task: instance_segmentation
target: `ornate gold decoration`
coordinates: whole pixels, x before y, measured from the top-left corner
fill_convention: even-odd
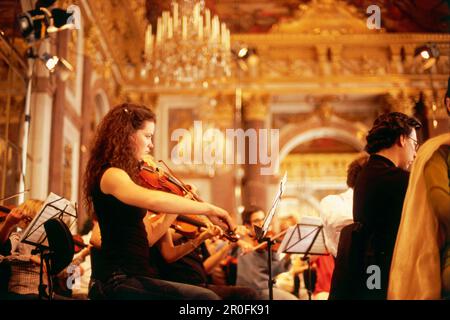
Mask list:
[[[272,27],[272,32],[277,33],[290,33],[313,34],[329,35],[350,34],[356,34],[373,33],[374,31],[367,28],[366,21],[364,17],[359,13],[357,8],[348,4],[344,1],[326,0],[312,0],[311,3],[299,5],[299,9],[291,21],[283,22]]]
[[[234,114],[235,110],[234,101],[234,96],[230,95],[226,95],[218,94],[214,99],[216,102],[213,108],[213,121],[216,127],[222,129],[233,128],[234,124]]]
[[[243,111],[244,119],[250,121],[254,120],[265,121],[268,116],[268,109],[269,95],[251,94],[253,95],[244,94],[243,99]]]
[[[401,112],[408,115],[412,115],[415,102],[413,97],[406,94],[405,91],[402,91],[397,94],[393,93],[389,93],[383,97],[386,104],[386,107],[388,107],[388,110],[383,110],[386,111],[390,111]]]
[[[318,115],[322,122],[329,122],[334,112],[332,107],[328,99],[319,104],[316,108],[315,113]]]
[[[64,146],[64,150],[63,177],[63,196],[67,199],[71,199],[72,197],[72,157],[73,151],[72,146],[71,144],[66,142]]]
[[[282,162],[280,166],[280,172],[287,172],[291,181],[299,181],[297,180],[318,182],[321,181],[345,181],[347,174],[348,165],[357,157],[358,153],[329,153],[324,154],[289,154]]]
[[[78,37],[79,33],[75,30],[72,30],[70,33],[69,39],[67,47],[67,58],[66,58],[72,66],[74,71],[70,73],[69,77],[66,82],[68,87],[75,93],[76,91],[76,76],[78,68],[77,63],[77,57],[78,49],[77,51]]]

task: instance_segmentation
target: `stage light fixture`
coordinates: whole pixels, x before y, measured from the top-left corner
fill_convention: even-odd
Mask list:
[[[43,7],[47,8],[53,5],[56,1],[57,0],[38,0],[36,3],[35,7],[36,9],[39,8]]]
[[[73,67],[66,59],[46,53],[42,55],[41,59],[44,63],[47,69],[52,73],[56,71],[61,80],[65,81],[66,80],[67,80],[70,74],[73,70]]]
[[[42,39],[48,36],[48,33],[51,33],[66,29],[73,29],[75,24],[68,22],[72,19],[69,19],[74,13],[59,8],[49,9],[45,7],[39,7],[36,9],[22,13],[16,17],[19,29],[22,35],[28,42],[32,42],[36,40]]]
[[[246,57],[247,56],[249,51],[247,47],[244,47],[240,49],[238,53],[238,57],[242,59]]]
[[[418,60],[424,70],[428,70],[429,69],[436,63],[440,53],[435,43],[427,43],[427,44],[417,47],[415,51],[415,59]]]
[[[69,19],[72,15],[74,13],[70,13],[65,10],[58,8],[56,8],[51,10],[51,22],[49,27],[48,25],[48,32],[51,33],[59,31],[66,29],[73,29],[74,27],[73,23],[68,23]]]
[[[45,53],[41,58],[45,65],[48,70],[52,73],[54,72],[57,64],[58,64],[59,60],[60,59],[56,56],[53,56],[47,53]]]

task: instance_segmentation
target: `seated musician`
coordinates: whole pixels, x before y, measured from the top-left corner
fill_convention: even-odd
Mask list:
[[[208,223],[208,228],[198,233],[193,239],[189,239],[179,233],[175,233],[174,229],[170,229],[153,247],[149,247],[149,254],[150,256],[149,265],[152,277],[155,278],[189,284],[208,288],[213,291],[223,299],[230,300],[254,300],[259,297],[257,293],[250,288],[221,285],[215,285],[210,283],[209,274],[222,260],[229,252],[231,249],[239,244],[246,250],[250,250],[251,246],[245,242],[240,241],[236,242],[228,242],[210,256],[208,249],[204,241],[223,234],[222,230],[216,226]],[[91,250],[92,258],[92,272],[89,296],[92,299],[104,299],[101,284],[97,281],[104,269],[104,264],[101,253],[101,239],[100,230],[97,223],[95,222],[90,242],[93,247]],[[145,225],[157,224],[159,220],[163,219],[163,215],[159,215],[156,219],[148,213],[144,221]]]
[[[31,253],[34,248],[34,246],[20,242],[21,232],[25,230],[43,205],[43,201],[30,199],[10,211],[0,229],[0,240],[1,254],[8,263],[10,267],[10,275],[8,283],[8,292],[4,298],[13,300],[32,299],[38,299],[39,293],[40,257]],[[43,279],[45,284],[47,280],[47,276],[45,273]],[[22,231],[17,231],[18,226]]]
[[[158,263],[159,276],[163,279],[205,287],[213,291],[223,299],[228,300],[254,300],[259,297],[256,291],[248,287],[236,286],[218,285],[212,284],[209,276],[212,271],[228,254],[234,247],[239,246],[247,250],[251,245],[244,241],[240,240],[233,242],[225,242],[218,250],[211,254],[208,249],[205,240],[220,236],[223,233],[221,229],[211,224],[207,224],[207,229],[199,233],[194,239],[189,239],[181,234],[174,231],[173,229],[166,233],[157,243],[157,248],[151,248],[152,256]]]
[[[104,297],[108,299],[220,299],[217,295],[208,289],[156,279],[152,278],[149,263],[149,246],[165,233],[178,214],[206,215],[214,224],[227,224],[230,229],[234,229],[234,224],[226,211],[211,204],[203,202],[197,202],[172,194],[142,187],[139,178],[139,164],[143,157],[148,154],[153,146],[152,139],[155,129],[155,115],[148,107],[131,104],[122,104],[111,109],[103,119],[98,128],[90,152],[90,157],[86,167],[84,183],[84,192],[89,212],[94,212],[99,224],[102,242],[101,247],[104,264],[104,268],[100,278]],[[158,225],[147,228],[143,221],[147,211],[166,213]]]
[[[253,288],[260,294],[260,299],[266,300],[269,299],[269,292],[268,283],[269,279],[268,266],[268,255],[267,248],[240,255],[238,258],[237,271],[237,285]],[[248,228],[248,234],[242,240],[251,241],[256,244],[256,236],[254,230],[254,226],[262,227],[265,216],[264,212],[260,208],[252,207],[245,210],[242,214],[242,218],[243,224]],[[282,260],[275,251],[272,256],[272,273],[274,277],[279,274],[288,270],[290,266],[290,258],[287,254]],[[273,287],[273,300],[297,300],[296,296],[286,291]]]

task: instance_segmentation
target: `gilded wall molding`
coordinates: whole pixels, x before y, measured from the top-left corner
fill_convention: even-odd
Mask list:
[[[256,94],[248,94],[244,93],[243,98],[243,115],[245,120],[250,121],[256,120],[257,121],[265,121],[269,114],[269,95],[265,94],[266,95]]]

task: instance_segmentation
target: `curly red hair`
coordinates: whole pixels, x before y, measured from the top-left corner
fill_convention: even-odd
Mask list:
[[[100,123],[98,127],[90,149],[90,156],[85,171],[83,184],[84,194],[84,198],[88,211],[92,213],[92,195],[94,191],[99,186],[101,175],[107,165],[119,168],[128,173],[133,180],[136,178],[140,159],[135,159],[135,148],[130,138],[137,130],[142,129],[145,121],[156,122],[156,117],[152,110],[145,106],[128,103],[124,103],[113,108],[107,113]]]

